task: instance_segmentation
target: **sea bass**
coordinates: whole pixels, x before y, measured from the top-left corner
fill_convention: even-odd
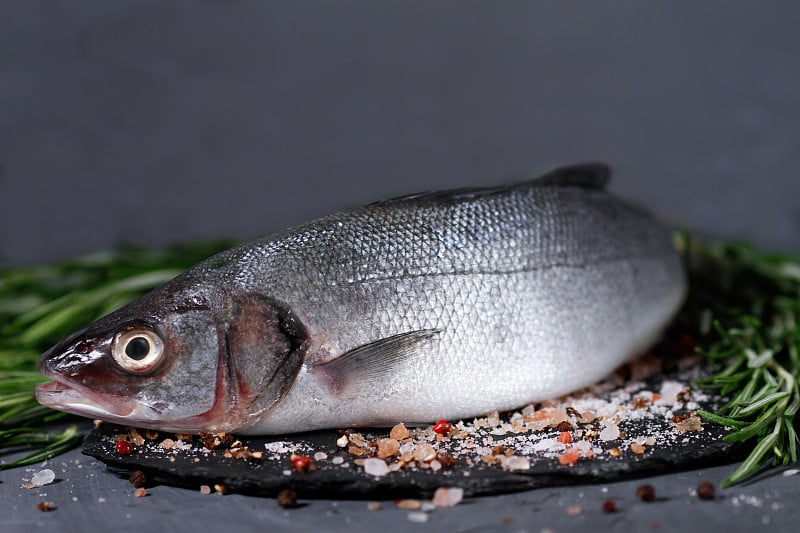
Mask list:
[[[213,256],[159,288],[81,330],[43,354],[38,369],[53,381],[37,387],[38,402],[53,408],[126,425],[190,433],[227,431],[245,434],[275,434],[329,428],[428,422],[438,419],[460,419],[552,398],[594,383],[654,342],[680,306],[686,291],[685,273],[668,231],[645,212],[605,192],[609,171],[604,165],[588,164],[557,169],[535,180],[507,187],[464,189],[411,195],[334,214]]]

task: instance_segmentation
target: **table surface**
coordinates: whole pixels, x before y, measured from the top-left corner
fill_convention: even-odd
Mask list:
[[[417,190],[498,183],[553,163],[599,158],[617,166],[612,190],[653,210],[676,226],[789,250],[800,250],[798,127],[800,123],[797,2],[615,2],[615,10],[599,3],[485,2],[398,3],[391,8],[363,0],[308,3],[135,1],[87,2],[72,6],[21,0],[5,2],[0,23],[0,178],[0,259],[11,264],[34,263],[107,248],[123,240],[151,246],[198,237],[258,235],[344,207]],[[155,527],[167,531],[364,530],[553,531],[618,529],[628,531],[797,530],[800,477],[778,475],[723,491],[715,501],[700,501],[691,493],[701,479],[717,483],[734,467],[723,467],[605,485],[552,488],[469,500],[455,508],[431,511],[419,525],[389,501],[369,512],[365,501],[307,501],[301,509],[281,510],[274,500],[234,495],[220,496],[157,485],[146,498],[133,498],[133,487],[75,449],[49,464],[59,475],[56,483],[33,491],[19,487],[40,466],[0,472],[0,531],[147,531]],[[637,500],[634,490],[646,480],[660,496],[653,504]],[[599,509],[608,497],[617,501],[619,512],[606,515]],[[53,501],[58,509],[44,514],[35,507],[40,500]]]
[[[271,498],[260,498],[234,494],[222,495],[165,486],[149,487],[147,497],[136,497],[129,481],[107,471],[103,464],[83,455],[76,449],[51,461],[46,466],[56,472],[56,482],[34,489],[21,488],[24,480],[43,467],[38,465],[0,472],[0,507],[3,511],[0,528],[3,532],[30,531],[150,531],[156,528],[165,531],[267,531],[272,530],[379,531],[405,531],[410,528],[435,531],[569,531],[604,530],[635,531],[750,531],[768,527],[773,531],[795,531],[800,514],[796,504],[800,499],[800,476],[791,469],[775,472],[764,479],[727,489],[717,489],[715,500],[701,501],[694,493],[699,482],[708,480],[716,485],[733,469],[732,465],[606,484],[548,488],[499,496],[467,499],[454,508],[439,508],[426,512],[403,510],[390,501],[381,501],[379,510],[369,510],[366,500],[300,500],[301,508],[283,509]],[[657,497],[654,502],[643,502],[636,497],[636,488],[645,483],[654,486]],[[615,500],[617,513],[606,513],[601,510],[606,499]],[[54,502],[56,509],[43,513],[36,506],[41,501]]]

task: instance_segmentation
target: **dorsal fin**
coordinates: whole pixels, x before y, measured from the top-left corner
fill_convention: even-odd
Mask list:
[[[576,187],[594,190],[605,190],[605,189],[610,178],[611,170],[609,166],[603,163],[595,163],[593,162],[554,168],[555,169],[533,180],[535,184],[541,186],[570,187]]]
[[[511,185],[491,187],[473,187],[436,191],[428,191],[406,195],[378,201],[368,204],[367,207],[381,207],[399,203],[440,201],[445,202],[453,202],[476,199],[497,194],[502,194],[519,187],[575,187],[601,191],[605,189],[610,177],[611,169],[604,163],[585,163],[569,166],[559,167],[531,180]]]

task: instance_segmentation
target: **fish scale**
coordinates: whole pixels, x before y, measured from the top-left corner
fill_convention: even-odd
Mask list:
[[[225,408],[218,392],[212,409],[190,416],[192,429],[226,429],[249,433],[280,433],[331,427],[426,422],[440,418],[461,418],[547,399],[593,383],[652,343],[678,309],[686,290],[683,268],[668,231],[645,212],[605,192],[606,168],[595,164],[559,169],[539,179],[509,187],[429,193],[380,202],[313,221],[215,256],[119,315],[126,316],[200,294],[208,301],[215,333],[233,344],[223,353],[206,355],[203,372],[225,377]],[[292,350],[275,355],[272,341],[260,343],[253,329],[285,347],[287,336],[296,335]],[[177,415],[143,423],[163,428],[177,428],[180,420]],[[171,320],[163,309],[150,313],[156,323]],[[295,326],[266,327],[258,324],[282,324],[287,321]],[[235,367],[220,374],[220,364]],[[216,411],[228,412],[222,421]]]

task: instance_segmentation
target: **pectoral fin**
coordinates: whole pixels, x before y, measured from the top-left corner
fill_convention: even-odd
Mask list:
[[[398,334],[390,337],[380,339],[353,349],[328,362],[318,365],[314,370],[329,386],[335,394],[341,394],[352,387],[360,384],[380,382],[388,377],[403,361],[424,349],[426,344],[433,340],[441,332],[436,329],[425,329]]]

